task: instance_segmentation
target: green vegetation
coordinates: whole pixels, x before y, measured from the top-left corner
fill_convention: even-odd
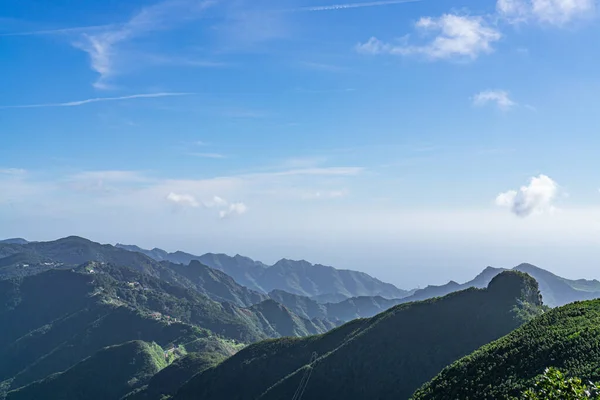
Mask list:
[[[53,270],[23,278],[0,281],[0,326],[9,328],[0,330],[0,379],[2,392],[15,389],[69,368],[105,347],[135,340],[155,342],[168,351],[166,362],[190,352],[214,353],[207,344],[218,342],[226,343],[227,355],[233,354],[242,344],[293,332],[300,334],[304,332],[323,332],[317,326],[288,312],[263,315],[258,307],[254,309],[239,308],[231,304],[214,302],[194,291],[127,268],[98,263],[89,263],[72,270]]]
[[[600,357],[600,299],[570,304],[550,311],[504,337],[453,363],[415,393],[414,400],[475,399],[491,398],[502,399],[518,397],[526,390],[534,386],[537,377],[548,367],[558,368],[569,377],[580,377],[584,382],[600,380],[600,368],[598,364]]]
[[[208,353],[191,353],[178,359],[167,367],[156,374],[151,378],[147,386],[132,392],[124,398],[127,400],[159,400],[167,398],[175,394],[180,387],[194,375],[217,365],[225,359],[226,355],[216,352],[210,352]]]
[[[155,374],[167,365],[162,348],[156,344],[152,344],[139,341],[134,341],[115,346],[107,347],[63,372],[52,375],[42,380],[8,393],[7,400],[35,400],[51,398],[55,400],[94,400],[119,399],[136,387],[145,383]]]
[[[585,385],[581,379],[576,377],[572,378],[568,378],[559,370],[555,368],[549,368],[545,370],[544,374],[538,377],[535,384],[535,388],[527,390],[521,397],[522,400],[580,400],[591,399],[596,400],[600,399],[600,389],[597,384],[591,383]]]
[[[292,397],[306,368],[312,368],[311,379],[304,396],[311,399],[343,398],[347,399],[408,398],[412,392],[450,363],[485,344],[506,334],[522,324],[524,318],[531,318],[543,311],[536,282],[530,276],[516,272],[506,272],[497,276],[486,289],[470,289],[440,298],[400,305],[372,318],[355,320],[325,334],[306,338],[269,340],[249,346],[224,362],[194,377],[180,389],[175,398],[179,400],[192,399],[252,399],[271,400]],[[320,356],[312,365],[308,365],[314,351]],[[521,312],[526,306],[529,312]]]

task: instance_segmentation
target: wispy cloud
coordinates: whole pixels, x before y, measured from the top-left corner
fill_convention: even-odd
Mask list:
[[[352,3],[340,4],[317,6],[310,6],[297,8],[289,11],[307,11],[311,12],[326,11],[330,11],[370,7],[376,7],[392,5],[398,4],[419,2],[423,0],[388,0],[386,1],[376,1],[370,2]]]
[[[359,53],[376,55],[381,54],[399,55],[403,56],[420,55],[432,60],[450,59],[455,58],[471,60],[478,58],[480,55],[493,52],[493,43],[499,41],[503,35],[482,17],[450,14],[445,14],[438,18],[423,17],[415,25],[416,29],[426,34],[437,33],[433,40],[423,45],[410,45],[407,37],[397,43],[386,43],[374,37],[370,38],[367,42],[357,44],[356,49]]]
[[[97,33],[85,32],[73,45],[89,54],[92,69],[100,75],[98,79],[93,86],[101,90],[110,87],[109,79],[117,73],[116,59],[120,56],[119,44],[145,35],[156,31],[168,29],[181,23],[195,18],[203,11],[215,2],[210,0],[201,1],[183,0],[169,0],[143,8],[128,21],[114,28],[106,29]]]
[[[92,103],[102,102],[117,101],[136,99],[170,97],[192,95],[195,93],[171,92],[162,92],[160,93],[155,93],[139,94],[115,97],[108,97],[94,98],[76,101],[60,103],[47,103],[41,104],[19,105],[0,106],[0,109],[15,108],[32,108],[55,107],[73,107],[80,106]]]
[[[203,158],[220,159],[228,158],[224,155],[219,153],[189,153],[191,156]]]
[[[589,17],[595,14],[596,8],[596,2],[593,0],[498,0],[496,8],[499,14],[511,22],[515,23],[526,22],[532,20],[543,23],[560,26],[568,23],[574,20]]]
[[[109,24],[105,25],[101,25],[85,26],[77,27],[61,28],[41,30],[27,31],[7,33],[1,33],[0,37],[17,36],[33,36],[56,35],[66,34],[85,33],[83,32],[92,33],[90,32],[105,30],[118,28],[120,26],[116,24]]]
[[[491,103],[496,105],[500,110],[507,111],[519,104],[511,99],[509,93],[503,90],[487,90],[479,93],[474,96],[472,100],[474,105],[479,107],[484,106]]]

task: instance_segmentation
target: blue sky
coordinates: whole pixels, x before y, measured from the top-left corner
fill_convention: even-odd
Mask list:
[[[243,254],[269,262],[286,257],[363,270],[403,287],[467,279],[487,265],[511,266],[527,260],[569,277],[595,277],[600,237],[600,183],[597,179],[600,117],[597,107],[600,26],[593,0],[377,1],[372,2],[168,0],[157,2],[4,0],[0,6],[0,201],[0,236],[44,240],[76,234],[107,243],[121,242],[198,253],[213,251]]]

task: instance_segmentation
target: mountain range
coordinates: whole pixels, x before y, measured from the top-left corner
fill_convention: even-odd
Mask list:
[[[5,391],[20,387],[69,368],[107,346],[111,346],[134,340],[153,342],[165,349],[180,346],[187,351],[191,351],[199,339],[219,342],[223,340],[235,343],[252,343],[263,339],[294,335],[307,335],[325,332],[333,327],[331,323],[307,320],[293,314],[284,307],[268,299],[249,308],[241,308],[227,302],[221,303],[212,300],[191,289],[176,285],[132,269],[95,262],[90,262],[73,269],[54,269],[26,277],[0,281],[0,326],[5,327],[0,332],[0,382]]]
[[[534,386],[547,366],[560,368],[569,376],[598,380],[597,363],[600,345],[599,300],[583,301],[600,297],[600,281],[566,279],[526,263],[509,270],[489,267],[470,281],[405,291],[358,272],[338,270],[302,261],[282,260],[271,266],[237,255],[208,254],[198,257],[183,252],[169,253],[156,249],[148,251],[136,247],[104,245],[74,236],[50,242],[28,242],[22,238],[0,241],[0,359],[0,399],[92,399],[155,400],[178,399],[282,399],[301,393],[304,399],[348,398],[408,399],[414,393],[414,399],[511,398]]]
[[[600,298],[600,281],[596,280],[571,280],[557,276],[550,272],[530,264],[524,263],[513,268],[513,270],[527,273],[533,277],[538,281],[545,304],[551,307],[561,306],[572,302]],[[460,290],[471,287],[475,287],[479,288],[486,287],[493,278],[500,273],[508,269],[488,267],[472,280],[463,284],[459,284],[453,281],[441,286],[429,286],[423,289],[418,290],[412,295],[402,299],[403,302],[424,300],[429,298],[441,296]]]
[[[541,314],[544,310],[535,280],[525,274],[511,271],[500,274],[492,280],[486,289],[469,289],[440,298],[397,306],[372,318],[352,321],[324,335],[302,339],[278,339],[251,345],[220,364],[195,376],[178,391],[174,400],[212,399],[264,400],[293,398],[296,391],[303,387],[305,373],[310,372],[310,379],[302,390],[306,399],[406,399],[420,386],[453,361],[510,332],[525,322]]]
[[[347,298],[359,296],[380,296],[386,298],[398,298],[407,296],[412,292],[400,289],[389,283],[385,283],[362,272],[335,269],[335,268],[307,262],[283,259],[270,266],[258,261],[238,255],[232,257],[224,254],[216,254],[210,253],[198,256],[182,252],[169,253],[160,249],[147,250],[134,246],[118,244],[114,247],[142,253],[158,261],[167,261],[188,265],[192,260],[196,260],[210,267],[224,272],[232,277],[240,284],[249,288],[266,294],[273,290],[283,290],[290,293],[308,297],[319,296],[341,296]]]

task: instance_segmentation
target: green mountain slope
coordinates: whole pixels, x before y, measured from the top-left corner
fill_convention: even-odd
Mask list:
[[[167,396],[174,395],[178,389],[194,375],[217,365],[228,357],[234,354],[238,350],[228,343],[221,341],[208,341],[204,339],[199,339],[194,346],[188,345],[187,347],[197,352],[190,353],[178,359],[152,377],[149,381],[147,385],[128,394],[124,399],[131,400],[160,400]]]
[[[440,298],[397,306],[372,318],[355,320],[323,335],[299,339],[272,340],[252,345],[220,364],[192,378],[175,396],[176,400],[197,399],[259,399],[264,400],[292,398],[307,368],[312,368],[312,374],[304,395],[308,399],[330,399],[334,398],[355,399],[397,399],[408,398],[412,392],[450,363],[483,345],[508,333],[542,310],[541,301],[536,282],[529,276],[516,272],[506,272],[496,277],[486,289],[470,289]],[[317,353],[318,359],[310,365],[313,352]]]
[[[233,278],[221,271],[214,269],[202,264],[199,261],[193,260],[188,265],[178,264],[167,262],[160,263],[178,274],[188,279],[195,285],[196,290],[210,298],[217,301],[227,301],[240,306],[250,306],[266,300],[268,296],[256,291],[247,288],[237,283]]]
[[[127,268],[97,263],[89,263],[72,270],[53,270],[24,278],[0,281],[0,355],[0,382],[5,382],[4,389],[14,389],[68,368],[104,347],[138,339],[157,343],[165,348],[183,345],[190,351],[199,351],[193,347],[198,338],[215,338],[214,334],[240,342],[248,343],[263,339],[291,334],[323,333],[327,328],[289,313],[274,314],[213,301],[192,290],[183,288]]]
[[[415,393],[414,400],[475,399],[507,399],[513,396],[518,396],[526,389],[532,387],[536,376],[542,374],[547,367],[555,367],[571,376],[580,377],[584,382],[600,380],[600,300],[575,303],[551,310],[508,335],[483,347],[471,354],[453,363]]]
[[[92,356],[78,363],[67,370],[8,393],[7,400],[37,400],[41,399],[54,400],[94,400],[119,399],[137,386],[144,384],[155,374],[167,365],[163,351],[160,346],[140,341],[133,341],[119,345],[108,347],[98,352]]]
[[[89,261],[93,261],[127,267],[177,285],[194,290],[216,301],[227,301],[242,307],[249,306],[265,300],[267,296],[247,288],[237,283],[229,276],[221,272],[207,267],[196,261],[188,265],[175,264],[167,261],[159,262],[141,253],[129,251],[109,245],[103,245],[78,237],[68,237],[57,241],[47,242],[32,242],[24,245],[0,244],[0,255],[3,251],[7,254],[0,258],[0,279],[32,275],[49,269],[74,267]]]

